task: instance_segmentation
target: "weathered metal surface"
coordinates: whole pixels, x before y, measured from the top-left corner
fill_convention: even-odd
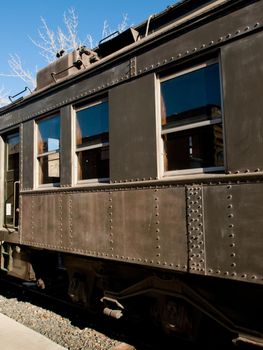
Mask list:
[[[21,168],[22,176],[20,184],[20,189],[33,189],[34,185],[34,125],[34,121],[29,121],[23,124],[23,129],[21,137],[21,150],[22,148],[21,157]]]
[[[70,103],[109,89],[111,87],[128,80],[136,74],[141,75],[151,71],[159,70],[162,67],[166,68],[174,62],[181,61],[185,58],[191,57],[218,47],[222,47],[229,42],[260,29],[262,25],[260,13],[262,13],[263,5],[261,1],[259,1],[232,13],[225,15],[210,23],[205,23],[210,21],[209,17],[204,20],[204,25],[199,28],[195,25],[194,28],[185,34],[175,31],[174,38],[165,44],[161,45],[157,42],[153,44],[152,50],[146,45],[135,55],[137,56],[135,69],[128,56],[123,61],[119,59],[110,67],[104,62],[106,71],[95,71],[101,67],[96,64],[94,71],[89,71],[84,75],[74,78],[74,83],[68,85],[67,81],[60,91],[54,91],[53,95],[46,94],[42,96],[35,96],[35,103],[27,105],[23,108],[7,113],[0,120],[0,129],[4,129],[26,120],[52,111]]]
[[[69,205],[71,209],[70,226],[70,240],[69,249],[76,250],[82,252],[86,252],[87,254],[100,255],[107,252],[109,237],[108,233],[109,229],[109,194],[105,192],[91,193],[79,192],[81,193],[72,193]]]
[[[192,30],[170,34],[169,40],[162,44],[160,44],[137,57],[137,69],[139,74],[154,70],[159,69],[179,60],[183,61],[184,58],[188,58],[200,55],[200,53],[210,52],[212,48],[225,46],[224,45],[229,41],[237,40],[241,36],[248,33],[252,30],[259,27],[261,22],[261,14],[263,10],[263,5],[261,1],[234,12],[218,18],[208,23],[200,23],[198,27],[195,26]]]
[[[222,62],[223,84],[225,119],[225,135],[227,158],[227,170],[231,172],[253,172],[263,168],[263,160],[261,152],[258,151],[263,148],[263,121],[262,117],[263,103],[263,99],[259,98],[262,89],[263,69],[262,54],[263,56],[263,33],[261,32],[226,46],[222,50]]]
[[[263,283],[263,257],[262,246],[263,242],[262,233],[263,220],[261,208],[263,198],[262,183],[243,184],[237,185],[222,185],[218,186],[204,187],[204,198],[205,248],[207,274],[219,276],[234,279],[238,279]]]
[[[204,226],[203,203],[203,187],[197,184],[192,186],[186,186],[187,217],[188,237],[189,264],[189,268],[190,272],[200,274],[205,274],[205,237]]]
[[[152,74],[118,87],[111,90],[109,94],[110,148],[110,178],[112,182],[134,181],[144,179],[157,178],[157,145],[156,126],[155,89],[155,76]]]
[[[61,108],[60,113],[61,128],[60,151],[60,160],[61,158],[60,164],[63,164],[60,168],[60,186],[65,187],[72,185],[73,177],[72,155],[73,143],[72,135],[73,123],[72,112],[73,114],[73,109],[70,105],[65,107]]]

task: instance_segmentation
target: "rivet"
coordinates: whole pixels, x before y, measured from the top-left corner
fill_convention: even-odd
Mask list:
[[[235,235],[232,233],[230,235],[229,233],[229,238],[234,238]]]
[[[218,42],[221,42],[223,39],[223,37],[219,37]]]
[[[214,43],[213,39],[212,41],[210,41],[209,45],[213,45]]]
[[[246,274],[242,274],[241,276],[242,278],[246,278],[248,276]]]
[[[230,255],[231,257],[235,257],[236,255],[233,251]]]
[[[183,55],[180,53],[176,56],[179,58]]]
[[[257,276],[254,275],[250,278],[254,279],[257,279]]]
[[[234,263],[231,263],[231,267],[236,267],[236,263],[232,262]]]
[[[237,35],[240,34],[240,30],[238,30],[234,33]]]
[[[251,28],[248,26],[246,26],[244,30],[245,31],[247,31]]]
[[[227,40],[228,39],[232,36],[231,35],[229,32],[226,36]]]

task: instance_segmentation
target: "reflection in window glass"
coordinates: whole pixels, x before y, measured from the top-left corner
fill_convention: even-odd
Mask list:
[[[42,120],[38,122],[38,152],[39,174],[39,184],[43,184],[58,183],[60,180],[60,156],[59,152],[60,144],[60,116],[55,116],[46,119],[42,119]]]
[[[217,167],[223,166],[223,149],[222,126],[217,124],[203,127],[195,128],[164,135],[164,144],[166,157],[165,162],[165,171],[200,168]]]
[[[76,117],[76,142],[78,147],[88,146],[100,142],[108,142],[108,132],[109,128],[108,121],[108,102],[103,102],[98,104],[82,110],[78,111]]]
[[[219,64],[213,64],[193,70],[169,79],[165,80],[161,83],[161,105],[162,127],[162,134],[164,149],[164,171],[172,171],[188,169],[210,169],[215,168],[220,169],[224,166],[223,147],[223,140],[221,108],[221,101],[219,68]]]
[[[54,151],[58,150],[60,146],[60,120],[59,116],[55,116],[50,118],[41,120],[38,124],[38,154]]]
[[[108,110],[108,101],[103,101],[76,112],[76,141],[78,164],[78,180],[84,180],[95,179],[104,180],[109,178],[109,133]]]
[[[221,116],[221,99],[220,92],[219,69],[218,63],[187,73],[165,81],[161,83],[162,105],[162,125],[169,124],[169,126],[175,126],[195,122],[217,118]]]
[[[8,135],[6,139],[7,155],[7,170],[12,170],[17,169],[18,171],[19,159],[19,134],[17,133],[18,134]]]
[[[101,147],[83,151],[78,153],[79,171],[79,180],[88,179],[94,179],[96,178],[101,179],[105,179],[109,177],[109,147],[108,146],[104,147]]]

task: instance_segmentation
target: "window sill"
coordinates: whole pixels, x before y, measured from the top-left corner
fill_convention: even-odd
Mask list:
[[[168,177],[172,177],[182,175],[210,175],[214,173],[218,174],[218,173],[226,171],[224,167],[209,167],[207,168],[199,168],[187,169],[168,171],[164,172],[163,176],[164,178]]]

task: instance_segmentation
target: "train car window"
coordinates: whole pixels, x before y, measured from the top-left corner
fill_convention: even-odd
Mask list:
[[[108,102],[104,100],[92,105],[84,107],[76,112],[76,151],[78,162],[78,180],[91,180],[106,181],[109,177],[109,132],[108,109]]]
[[[164,170],[168,175],[175,172],[192,169],[196,172],[203,171],[201,172],[219,171],[224,169],[224,159],[222,119],[221,96],[219,65],[218,63],[213,63],[200,66],[173,76],[161,80],[161,112],[162,136],[164,152]]]
[[[38,129],[37,138],[37,148],[38,170],[38,184],[52,184],[61,182],[60,181],[60,118],[57,114],[54,116],[40,120],[37,124]]]

